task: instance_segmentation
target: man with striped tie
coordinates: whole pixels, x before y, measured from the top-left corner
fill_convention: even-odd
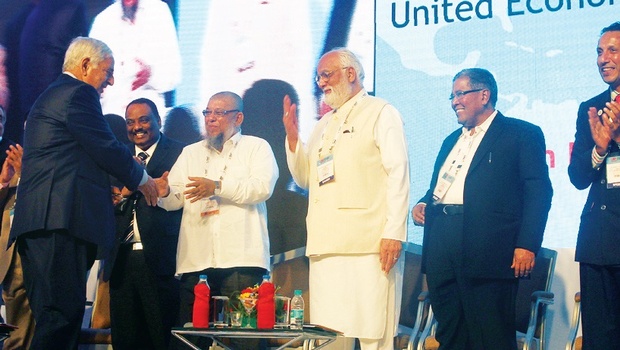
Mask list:
[[[159,207],[148,206],[140,191],[132,192],[124,188],[122,193],[126,201],[116,206],[117,218],[117,241],[114,253],[104,264],[104,279],[110,276],[110,303],[112,342],[115,349],[167,349],[171,334],[170,330],[177,317],[179,298],[179,281],[174,277],[176,262],[176,250],[182,210],[167,211]],[[166,172],[170,170],[183,150],[184,144],[168,138],[161,133],[161,118],[154,102],[144,97],[129,102],[125,115],[128,139],[133,143],[132,152],[151,176],[160,177]]]
[[[580,263],[580,278],[582,319],[583,349],[620,349],[620,268],[620,96],[620,21],[612,24],[601,31],[597,49],[597,62],[600,75],[609,88],[600,94],[579,105],[575,139],[568,171],[571,182],[579,190],[591,187],[582,214],[577,243],[575,260]]]

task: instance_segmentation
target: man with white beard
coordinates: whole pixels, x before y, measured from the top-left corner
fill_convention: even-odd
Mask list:
[[[318,64],[316,81],[324,94],[324,100],[332,109],[317,124],[306,146],[300,143],[297,107],[286,96],[283,103],[284,113],[283,120],[287,135],[286,142],[287,162],[294,179],[299,186],[309,190],[308,231],[306,253],[310,259],[310,322],[341,331],[346,339],[345,346],[352,348],[354,338],[359,338],[362,349],[393,349],[393,339],[398,323],[402,283],[401,242],[406,240],[406,223],[408,212],[409,175],[407,150],[402,118],[399,112],[386,101],[369,95],[363,87],[364,72],[359,60],[351,51],[339,47],[323,55]]]

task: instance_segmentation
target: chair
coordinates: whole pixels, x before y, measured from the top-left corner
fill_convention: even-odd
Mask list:
[[[574,299],[574,306],[570,324],[568,337],[566,346],[564,350],[582,350],[582,336],[577,337],[578,330],[580,325],[581,315],[580,292],[576,292]]]
[[[404,349],[411,350],[415,349],[420,338],[421,332],[424,328],[425,322],[428,318],[428,314],[430,307],[425,276],[421,271],[422,251],[422,246],[408,242],[403,244],[402,256],[404,256],[404,260],[403,282],[400,315],[398,329],[395,339],[395,349]]]
[[[545,248],[541,248],[536,258],[535,267],[531,274],[529,279],[520,279],[518,287],[516,301],[516,336],[519,349],[526,350],[534,349],[545,350],[546,339],[545,335],[547,306],[554,303],[554,295],[551,291],[551,289],[557,256],[557,252],[553,250]],[[430,350],[438,348],[439,344],[434,337],[436,326],[436,322],[434,319],[427,322],[423,335],[424,342],[420,342],[418,349]]]

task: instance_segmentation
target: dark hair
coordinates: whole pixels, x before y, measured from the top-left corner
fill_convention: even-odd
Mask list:
[[[161,118],[158,110],[157,107],[154,102],[149,99],[145,98],[137,98],[130,102],[127,106],[125,110],[125,113],[129,107],[130,106],[136,104],[145,104],[150,108],[151,112],[156,119],[160,122],[161,122]]]
[[[455,75],[453,82],[462,77],[468,77],[470,81],[470,87],[473,89],[488,89],[490,92],[490,102],[493,107],[495,107],[498,97],[498,91],[497,84],[492,74],[488,70],[481,68],[467,68],[469,69],[464,69]]]
[[[601,35],[602,35],[607,32],[614,31],[620,31],[620,21],[613,23],[610,25],[606,27],[601,30]]]

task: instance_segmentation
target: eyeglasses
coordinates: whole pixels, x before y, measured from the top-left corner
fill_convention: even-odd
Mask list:
[[[224,110],[214,111],[205,109],[205,110],[202,111],[203,116],[208,117],[206,116],[214,115],[218,117],[221,117],[227,114],[235,112],[239,112],[241,110],[236,109],[230,110]]]
[[[453,94],[450,95],[449,98],[450,101],[454,100],[455,98],[459,99],[465,95],[475,92],[480,92],[478,91],[486,90],[482,88],[478,89],[475,89],[463,91],[458,91]]]
[[[327,83],[331,77],[337,70],[335,70],[330,72],[326,71],[320,73],[316,76],[315,77],[315,81],[318,85],[321,81],[321,80],[325,80]],[[339,68],[342,69],[347,69],[351,67],[342,67],[344,68]]]

